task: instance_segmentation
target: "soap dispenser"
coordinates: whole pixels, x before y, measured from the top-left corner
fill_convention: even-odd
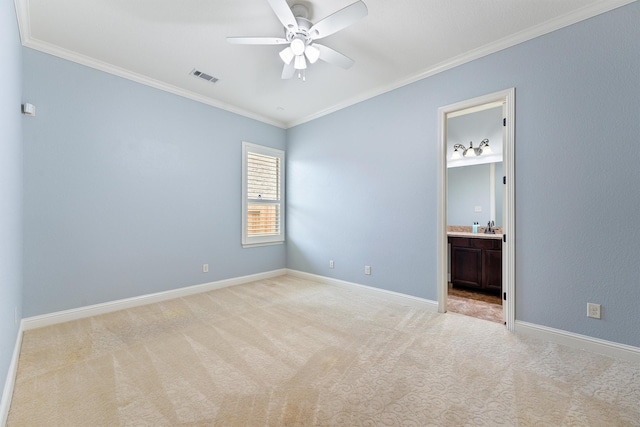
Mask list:
[[[473,226],[472,227],[472,232],[473,234],[477,234],[478,232],[478,228],[479,224],[478,222],[474,222]]]

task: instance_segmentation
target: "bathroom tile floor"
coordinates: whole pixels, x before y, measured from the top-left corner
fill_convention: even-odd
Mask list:
[[[448,290],[447,309],[448,311],[498,323],[504,323],[503,316],[503,311],[500,297],[466,290],[456,289],[449,286]]]

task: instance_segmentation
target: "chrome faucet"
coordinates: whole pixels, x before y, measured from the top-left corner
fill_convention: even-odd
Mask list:
[[[493,221],[489,221],[486,228],[485,229],[484,233],[487,234],[495,234],[495,228],[494,230],[495,224],[495,222]]]

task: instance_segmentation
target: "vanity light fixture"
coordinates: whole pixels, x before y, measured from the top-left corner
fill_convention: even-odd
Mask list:
[[[489,140],[486,138],[482,140],[477,148],[474,148],[472,142],[470,142],[470,147],[466,148],[463,144],[454,144],[454,151],[451,156],[451,160],[458,160],[464,158],[469,158],[477,156],[493,154],[489,144]]]

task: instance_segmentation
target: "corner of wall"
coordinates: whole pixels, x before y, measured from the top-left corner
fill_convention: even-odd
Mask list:
[[[12,358],[7,374],[0,402],[0,426],[5,426],[7,421],[11,404],[17,371],[18,364],[23,334],[22,321],[17,335]]]

